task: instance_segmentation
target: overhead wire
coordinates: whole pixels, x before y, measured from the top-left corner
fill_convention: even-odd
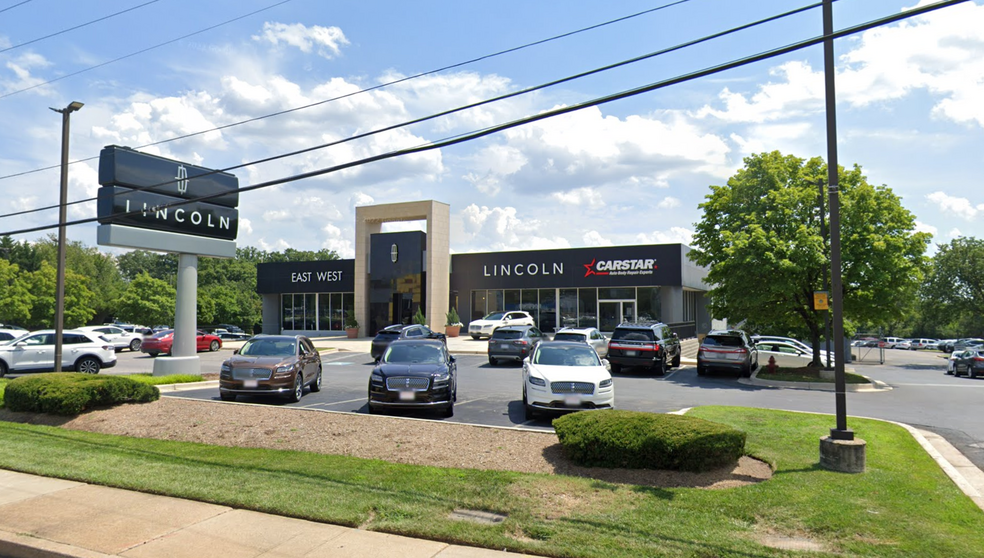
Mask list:
[[[6,12],[7,11],[30,2],[31,0],[22,0],[21,2],[17,3],[5,8],[1,9],[0,8],[0,13]]]
[[[111,60],[60,76],[50,80],[27,87],[0,95],[1,99],[66,79],[116,62],[136,56],[155,49],[217,28],[290,2],[292,0],[283,0],[281,1],[257,10],[222,22],[176,38],[171,40],[148,47]]]
[[[663,55],[794,15],[822,6],[822,1],[811,4],[785,12],[656,51],[552,81],[440,112],[351,136],[338,140],[219,169],[195,176],[201,178],[215,173],[226,172],[327,148],[438,118],[526,94],[571,81]],[[0,219],[59,208],[59,204],[0,215]],[[152,189],[178,182],[174,180],[157,184],[131,189],[121,195]],[[66,205],[74,205],[93,201],[98,198],[86,198],[66,203]]]
[[[140,149],[189,138],[246,124],[269,118],[283,115],[351,97],[430,75],[442,72],[539,45],[638,17],[692,1],[690,0],[676,0],[669,3],[579,29],[492,53],[390,81],[320,101],[251,118],[208,129],[182,135],[137,146],[133,149]],[[1,180],[53,169],[60,168],[60,164],[1,176]],[[71,161],[70,164],[95,160],[98,156]],[[1,99],[8,95],[0,95]],[[17,91],[10,94],[21,92]]]
[[[832,40],[962,3],[971,0],[942,0],[935,3],[921,6],[896,14],[886,16],[847,28],[741,58],[635,88],[604,96],[570,106],[558,108],[478,130],[409,148],[392,151],[333,166],[217,193],[157,206],[161,209],[180,206],[224,196],[234,192],[241,193],[323,175],[374,162],[443,148],[473,140],[520,126],[608,103],[708,76],[793,52],[822,43],[826,40]],[[142,213],[143,209],[109,215],[66,222],[66,226],[83,224]],[[0,236],[42,231],[62,226],[56,224],[0,233]]]
[[[0,49],[0,54],[50,38],[94,24],[138,9],[157,2],[161,0],[150,0],[145,3],[104,16],[48,35],[34,39],[8,47]]]

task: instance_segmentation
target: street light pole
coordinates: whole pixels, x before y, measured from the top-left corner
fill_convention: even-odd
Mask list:
[[[64,308],[66,232],[66,216],[68,181],[68,165],[70,114],[80,109],[84,106],[81,102],[73,101],[64,109],[48,108],[62,115],[62,136],[60,190],[58,240],[57,255],[57,266],[55,320],[55,343],[54,366],[55,372],[62,372]]]

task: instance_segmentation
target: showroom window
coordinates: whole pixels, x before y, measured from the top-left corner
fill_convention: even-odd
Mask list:
[[[660,291],[660,287],[641,287],[637,289],[638,317],[639,321],[661,321],[661,312]]]

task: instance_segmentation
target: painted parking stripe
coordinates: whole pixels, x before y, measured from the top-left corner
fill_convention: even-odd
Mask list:
[[[326,402],[315,403],[313,404],[301,406],[301,407],[306,408],[315,408],[328,405],[332,405],[345,404],[357,402],[361,401],[363,402],[367,401],[367,397],[360,397],[360,398],[342,401]]]

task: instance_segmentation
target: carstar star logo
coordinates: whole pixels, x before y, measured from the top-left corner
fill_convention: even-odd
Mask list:
[[[655,259],[635,259],[603,260],[599,261],[594,258],[590,264],[583,264],[586,269],[585,277],[593,275],[652,275],[658,267]]]
[[[594,258],[590,264],[583,264],[586,269],[585,277],[593,275],[609,275],[609,272],[599,272],[595,270],[596,260]]]

